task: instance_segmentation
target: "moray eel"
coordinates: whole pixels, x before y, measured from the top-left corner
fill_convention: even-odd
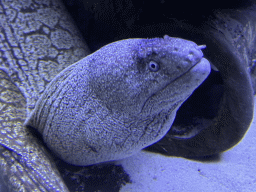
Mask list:
[[[0,120],[0,141],[1,145],[0,150],[0,161],[1,175],[10,191],[59,191],[63,192],[68,190],[51,156],[39,140],[30,133],[28,129],[23,126],[23,124],[28,115],[34,107],[36,102],[48,83],[61,71],[68,66],[89,54],[90,52],[87,46],[82,39],[80,34],[76,28],[61,2],[57,0],[51,0],[49,1],[0,1],[0,56]]]
[[[0,137],[1,149],[0,161],[2,176],[10,191],[17,191],[21,190],[34,191],[69,191],[56,167],[56,163],[40,140],[31,133],[23,124],[25,120],[30,114],[35,107],[36,102],[44,91],[47,85],[60,71],[89,54],[89,50],[62,5],[59,1],[37,1],[37,3],[16,1],[1,2],[1,20],[0,20],[2,28],[0,34],[1,40],[0,44],[1,54],[0,77],[1,87],[0,91],[1,117],[1,133]],[[191,42],[197,50],[195,53],[199,52],[199,60],[202,49]],[[194,88],[198,86],[193,84]]]
[[[23,126],[25,120],[34,108],[37,101],[47,85],[60,71],[89,54],[89,50],[59,0],[50,0],[48,1],[36,1],[36,3],[29,1],[1,1],[0,24],[0,50],[1,54],[0,71],[0,108],[1,114],[0,119],[1,125],[0,144],[0,169],[3,177],[11,191],[25,190],[30,191],[69,191],[65,185],[74,186],[74,180],[77,172],[81,177],[81,171],[73,171],[75,176],[71,175],[73,181],[64,183],[63,179],[56,167],[56,163],[42,143]],[[200,44],[207,44],[207,49],[203,50],[206,56],[220,71],[223,81],[224,91],[219,111],[212,124],[203,131],[192,137],[185,138],[173,134],[172,129],[167,133],[163,139],[151,146],[151,150],[171,155],[186,156],[214,154],[230,148],[242,139],[251,122],[253,111],[253,101],[251,84],[248,69],[253,73],[254,50],[255,40],[254,34],[255,26],[253,8],[250,17],[247,10],[242,12],[230,10],[225,15],[220,15],[217,20],[218,26],[214,23],[208,28],[202,28],[190,27],[186,28],[184,24],[168,23],[161,26],[156,25],[142,32],[143,36],[150,37],[162,36],[166,34],[173,36],[177,36],[192,40]],[[85,191],[84,183],[79,183],[82,178],[78,177],[74,189],[78,190],[83,186]],[[99,34],[93,33],[94,37],[100,38]],[[142,37],[137,34],[133,37]],[[237,26],[242,30],[237,31]],[[134,32],[140,31],[134,28]],[[167,29],[164,33],[161,29]],[[89,178],[83,175],[86,180]],[[122,38],[132,38],[128,36]]]
[[[210,72],[210,64],[203,56],[201,49],[206,46],[198,46],[193,42],[177,38],[172,38],[167,35],[163,38],[145,39],[130,39],[118,41],[105,46],[92,54],[65,69],[52,80],[42,95],[33,111],[24,124],[39,131],[48,147],[63,160],[74,165],[88,165],[125,158],[158,141],[165,135],[170,128],[175,118],[176,112],[182,104],[205,79]]]

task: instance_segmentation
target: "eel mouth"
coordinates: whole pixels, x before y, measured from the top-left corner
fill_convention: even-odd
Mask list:
[[[200,132],[205,126],[210,123],[213,118],[217,115],[218,107],[220,103],[223,92],[223,82],[219,72],[216,67],[211,65],[213,70],[210,70],[209,63],[210,62],[203,57],[196,62],[193,66],[180,76],[175,79],[174,81],[180,80],[183,77],[192,73],[198,73],[192,77],[196,77],[197,82],[200,77],[200,84],[193,92],[181,105],[177,111],[175,119],[168,133],[170,137],[178,139],[186,139],[194,136]],[[173,82],[164,87],[166,88],[172,84]],[[166,99],[167,100],[171,99],[168,96]],[[212,93],[218,93],[217,96]],[[179,89],[183,89],[182,85]],[[168,101],[165,102],[168,103]]]
[[[146,150],[161,153],[166,155],[188,157],[204,156],[213,155],[227,150],[235,146],[243,138],[250,126],[253,116],[253,110],[254,102],[252,86],[246,63],[231,44],[219,33],[215,31],[211,31],[211,33],[206,33],[200,36],[208,47],[204,52],[205,57],[218,68],[217,72],[213,67],[210,74],[205,80],[182,105],[178,110],[175,120],[167,133],[161,140],[147,148]]]
[[[220,107],[223,95],[224,87],[222,78],[220,72],[212,69],[209,75],[206,79],[192,94],[180,107],[177,112],[176,117],[171,128],[169,132],[170,137],[178,139],[187,139],[193,137],[206,127],[213,123],[213,119],[217,116],[219,107]]]

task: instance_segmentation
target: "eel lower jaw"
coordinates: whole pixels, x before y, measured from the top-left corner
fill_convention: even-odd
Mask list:
[[[180,77],[178,78],[180,78],[185,75],[190,73],[191,75],[192,73],[198,78],[194,78],[194,80],[197,79],[200,83],[198,86],[188,98],[181,106],[178,110],[177,113],[175,120],[169,131],[169,135],[173,138],[180,139],[185,139],[193,137],[206,127],[212,122],[211,119],[206,118],[201,114],[196,114],[195,110],[190,110],[191,106],[191,102],[195,104],[197,104],[192,100],[194,100],[198,101],[198,97],[194,99],[194,95],[198,95],[198,91],[196,91],[197,89],[201,90],[200,86],[204,87],[204,83],[209,76],[208,76],[211,70],[210,67],[210,62],[208,61],[204,58],[200,60],[195,64],[184,74]],[[201,106],[195,106],[196,111],[200,108],[205,109]],[[193,113],[189,115],[189,111]],[[202,97],[204,96],[199,96],[200,97],[204,98]],[[214,72],[216,72],[215,69]],[[185,115],[186,117],[183,116]]]
[[[177,139],[186,139],[191,138],[197,135],[202,130],[206,127],[208,127],[211,123],[212,125],[212,118],[204,118],[204,116],[196,116],[196,115],[193,117],[190,116],[190,118],[191,122],[186,124],[176,124],[172,126],[171,130],[173,134],[170,136]],[[209,62],[211,66],[211,71],[215,71],[212,74],[215,72],[219,72],[219,71],[216,66],[211,63],[213,62]],[[192,67],[192,68],[199,64],[201,64],[200,63],[202,59],[197,63]],[[196,90],[195,95],[199,94],[197,92]],[[197,88],[200,90],[202,88]],[[194,93],[190,96],[191,97]],[[200,87],[202,85],[198,86]],[[187,101],[190,102],[190,101],[191,100]],[[217,101],[220,102],[220,100]],[[204,86],[203,84],[202,87]]]
[[[221,106],[222,98],[224,90],[223,89],[223,81],[219,71],[211,70],[210,75],[206,79],[193,93],[182,105],[177,112],[177,114],[173,124],[169,132],[169,137],[177,139],[186,139],[191,138],[199,134],[202,130],[210,125],[214,122],[214,119],[218,114],[219,107]]]

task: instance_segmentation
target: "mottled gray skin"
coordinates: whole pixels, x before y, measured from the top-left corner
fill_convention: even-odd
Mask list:
[[[37,138],[33,136],[27,128],[23,126],[25,120],[35,106],[36,101],[37,101],[49,82],[61,71],[70,65],[89,54],[89,50],[62,4],[60,0],[31,0],[21,1],[9,0],[7,1],[0,1],[0,171],[10,191],[58,191],[63,192],[68,190],[51,156]]]
[[[204,80],[210,72],[210,64],[204,57],[200,47],[193,42],[177,38],[166,36],[164,38],[146,39],[129,39],[115,42],[104,47],[67,68],[57,75],[48,86],[37,103],[35,109],[24,124],[36,128],[43,136],[44,141],[51,150],[66,162],[77,165],[88,165],[125,158],[154,143],[163,137],[172,125],[177,111],[180,106]]]

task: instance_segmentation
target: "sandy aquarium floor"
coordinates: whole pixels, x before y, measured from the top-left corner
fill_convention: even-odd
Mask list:
[[[254,119],[249,130],[241,142],[236,145],[235,147],[212,159],[198,160],[190,160],[182,158],[168,157],[143,151],[136,155],[126,159],[117,162],[117,164],[122,164],[126,172],[130,175],[133,184],[126,184],[121,190],[121,192],[167,192],[171,191],[180,192],[247,192],[256,192],[256,118],[255,116],[256,112],[254,109]]]

